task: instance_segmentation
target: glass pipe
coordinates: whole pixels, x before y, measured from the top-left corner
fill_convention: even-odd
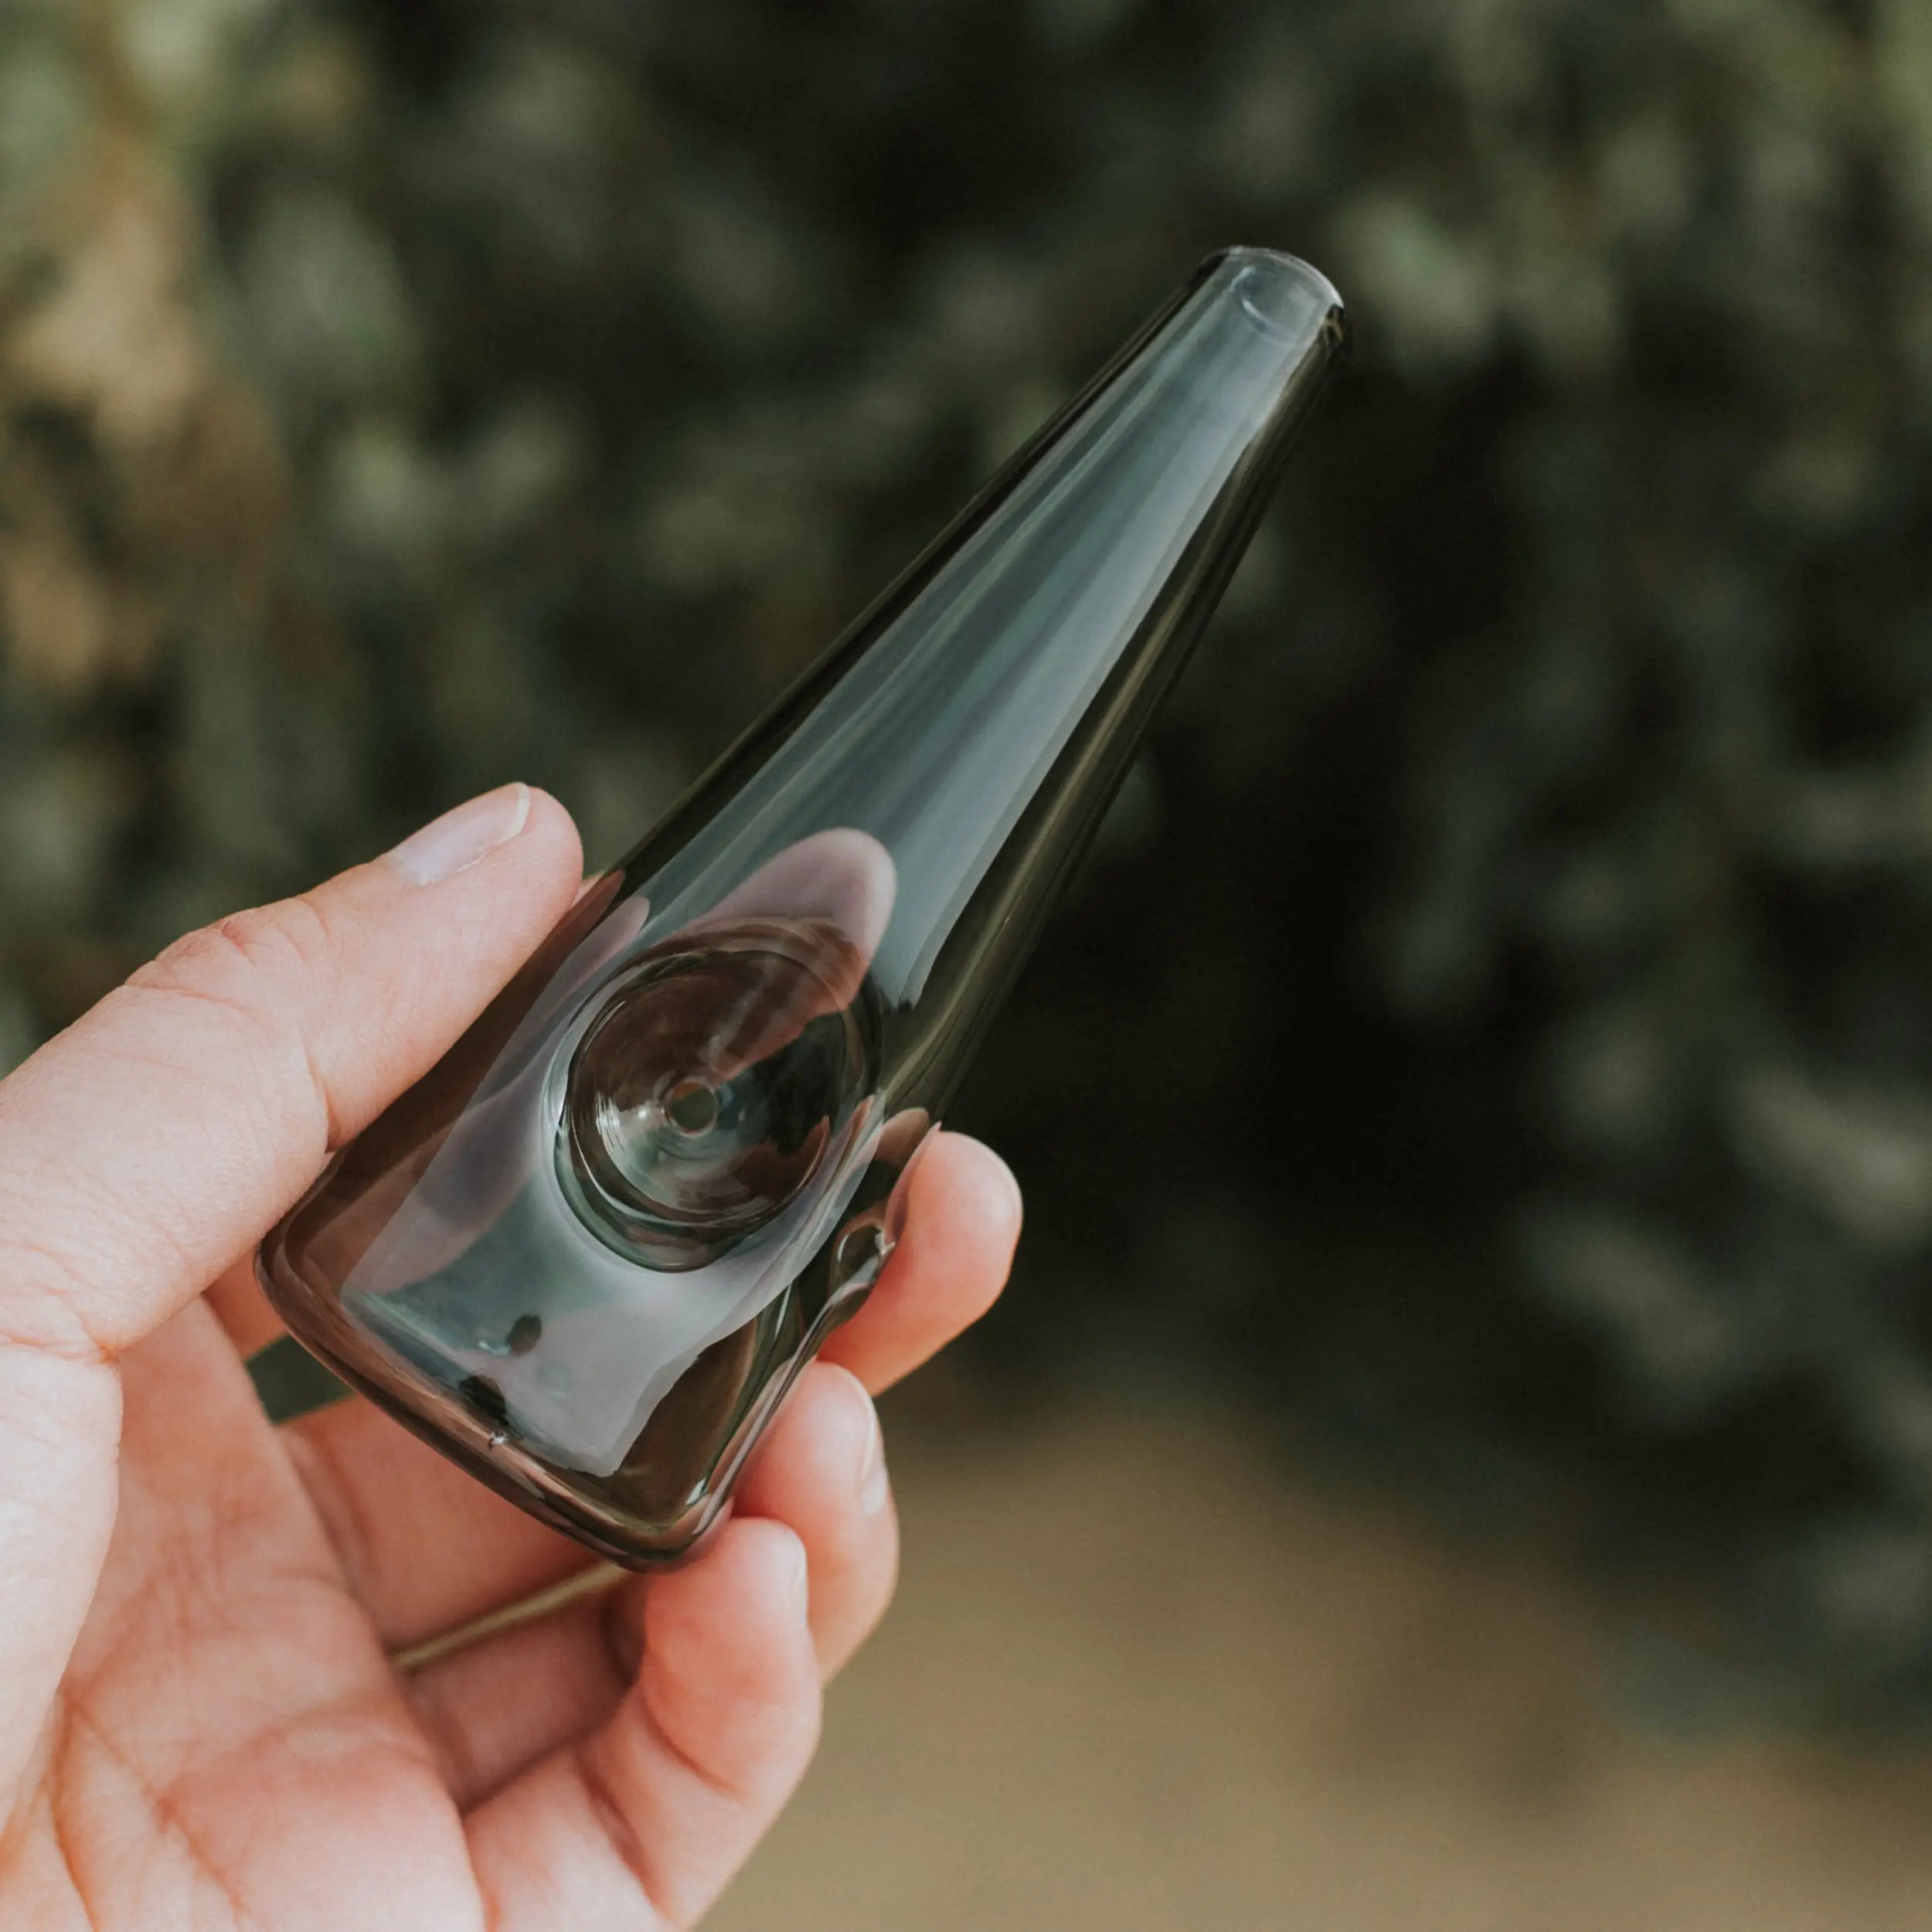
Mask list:
[[[291,1332],[324,1362],[483,1481],[600,1554],[636,1568],[682,1555],[723,1517],[736,1475],[800,1369],[871,1288],[893,1244],[892,1198],[1240,559],[1298,425],[1345,339],[1338,297],[1321,274],[1286,255],[1240,248],[1213,257],[617,868],[600,879],[449,1055],[349,1145],[262,1246],[260,1278]]]

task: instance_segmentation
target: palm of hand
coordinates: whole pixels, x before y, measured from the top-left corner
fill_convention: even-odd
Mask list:
[[[355,1594],[291,1458],[260,1410],[239,1358],[206,1307],[189,1308],[128,1358],[119,1513],[108,1561],[50,1720],[30,1842],[15,1852],[16,1865],[63,1867],[73,1903],[92,1927],[471,1926],[485,1917],[450,1773],[387,1661],[376,1619]]]

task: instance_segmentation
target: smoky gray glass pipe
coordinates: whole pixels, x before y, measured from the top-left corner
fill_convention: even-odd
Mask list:
[[[1339,298],[1321,274],[1286,255],[1241,248],[1213,257],[621,865],[594,885],[515,981],[437,1066],[348,1147],[262,1247],[260,1277],[291,1332],[328,1366],[485,1482],[601,1555],[639,1568],[685,1553],[725,1514],[734,1479],[801,1366],[870,1291],[894,1240],[893,1195],[1242,555],[1296,430],[1345,339]]]

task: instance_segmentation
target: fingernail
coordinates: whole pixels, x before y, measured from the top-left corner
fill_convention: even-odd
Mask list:
[[[480,861],[488,852],[516,836],[527,823],[530,807],[529,787],[520,782],[504,786],[451,809],[396,845],[386,855],[389,862],[415,884],[439,883]]]
[[[868,1400],[869,1424],[869,1437],[862,1461],[859,1483],[859,1499],[862,1512],[868,1517],[877,1515],[885,1508],[889,1495],[889,1481],[885,1459],[882,1430],[876,1407]]]

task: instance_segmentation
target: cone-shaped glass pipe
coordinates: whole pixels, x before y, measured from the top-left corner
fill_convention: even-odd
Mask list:
[[[1240,558],[1298,424],[1343,340],[1339,301],[1321,275],[1286,256],[1241,249],[1213,257],[619,868],[592,889],[514,983],[442,1063],[351,1145],[263,1247],[262,1279],[293,1333],[332,1366],[481,1478],[595,1549],[632,1566],[680,1554],[720,1516],[736,1471],[798,1370],[871,1287],[892,1243],[891,1196]]]

